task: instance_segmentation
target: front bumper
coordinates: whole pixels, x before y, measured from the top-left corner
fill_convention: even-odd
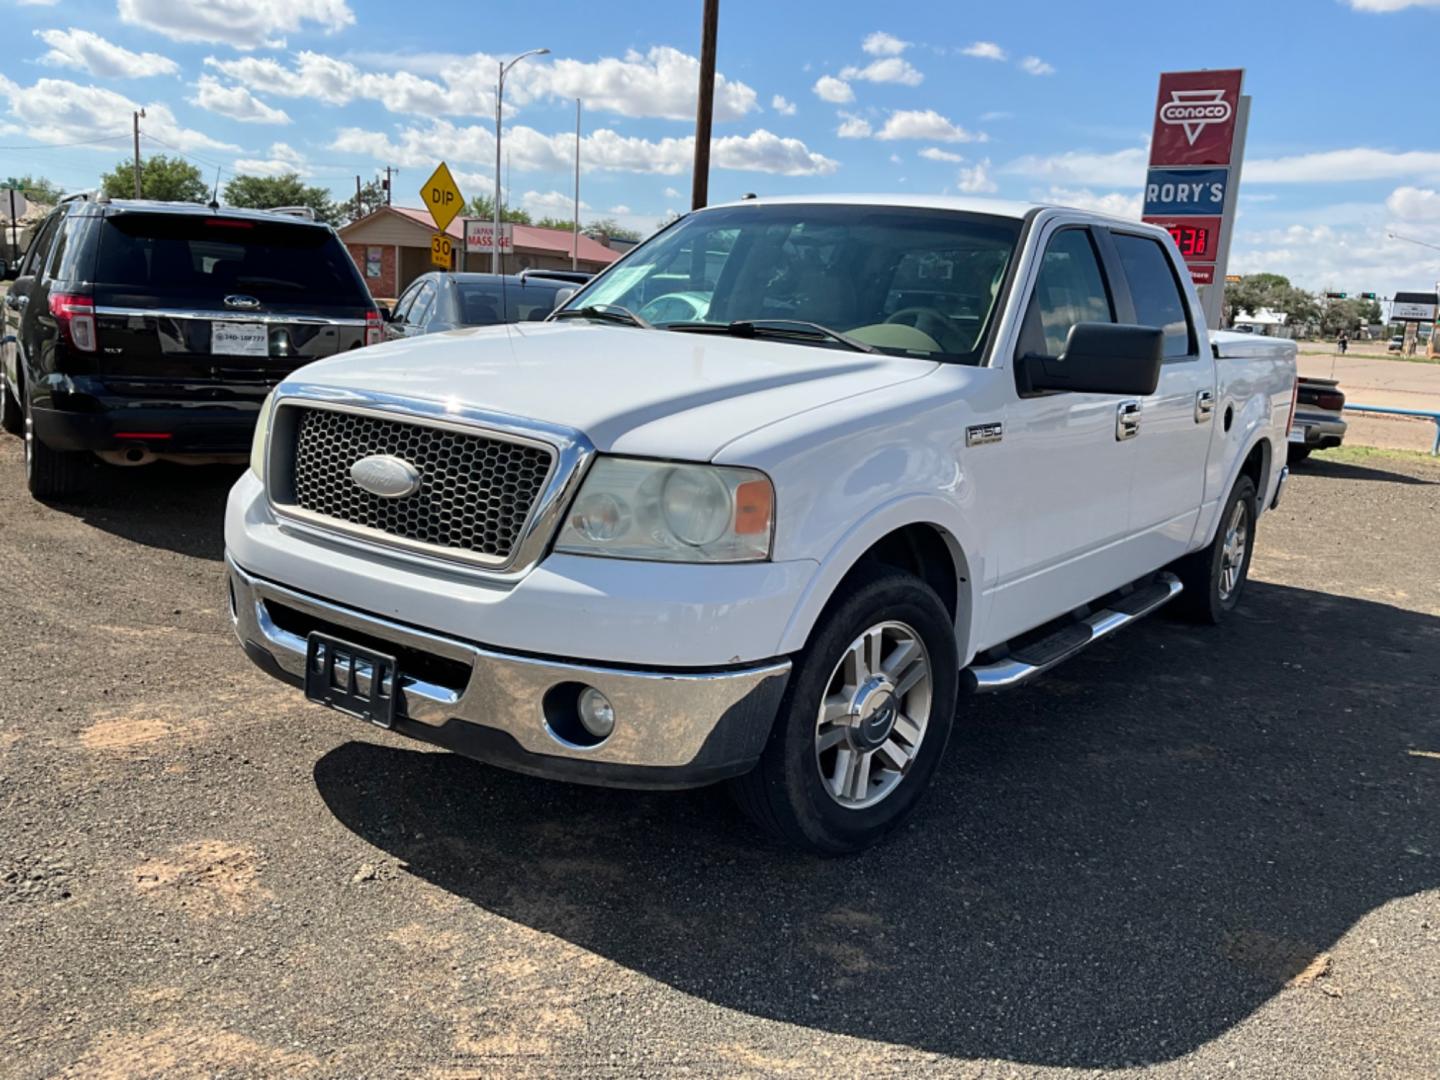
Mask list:
[[[326,601],[249,574],[227,556],[231,612],[236,632],[250,658],[266,672],[293,685],[304,686],[308,631],[315,630],[396,655],[401,674],[395,731],[491,764],[556,779],[631,788],[678,788],[700,786],[750,770],[764,747],[789,677],[791,661],[783,659],[721,670],[678,672],[571,662],[505,653]],[[556,701],[565,699],[563,688],[577,684],[597,687],[615,707],[614,733],[595,746],[582,746],[557,735]]]

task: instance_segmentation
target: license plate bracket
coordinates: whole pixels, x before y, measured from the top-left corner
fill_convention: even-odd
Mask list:
[[[393,727],[397,709],[397,691],[400,678],[395,657],[318,632],[308,634],[305,682],[305,692],[307,699],[387,729]]]
[[[1307,442],[1308,436],[1308,428],[1302,425],[1294,425],[1289,433],[1288,440],[1289,443],[1303,444]]]
[[[269,357],[268,326],[264,323],[214,321],[211,326],[211,355],[220,355],[254,357]]]

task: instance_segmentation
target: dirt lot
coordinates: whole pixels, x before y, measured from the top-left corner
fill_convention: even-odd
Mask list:
[[[1014,696],[962,703],[963,723],[925,809],[894,842],[858,860],[821,862],[765,850],[717,793],[637,796],[526,780],[419,747],[310,706],[248,665],[232,640],[222,608],[220,514],[231,472],[118,473],[88,509],[42,509],[22,496],[17,442],[0,442],[0,636],[7,659],[0,713],[0,1072],[8,1077],[683,1075],[1072,1075],[1128,1068],[1164,1077],[1434,1076],[1440,1037],[1440,467],[1423,461],[1314,462],[1294,479],[1286,505],[1264,523],[1253,583],[1238,617],[1218,632],[1156,619]]]

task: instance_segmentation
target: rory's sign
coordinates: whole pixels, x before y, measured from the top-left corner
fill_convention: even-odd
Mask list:
[[[1209,166],[1230,164],[1243,72],[1239,69],[1167,73],[1161,76],[1152,137],[1151,166]]]

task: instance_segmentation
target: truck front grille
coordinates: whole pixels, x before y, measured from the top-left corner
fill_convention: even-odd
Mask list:
[[[547,448],[453,429],[334,410],[302,407],[295,429],[292,486],[294,507],[346,524],[384,533],[415,544],[467,553],[494,564],[510,560],[553,465],[553,453]],[[393,455],[409,463],[419,474],[418,490],[399,498],[381,497],[360,488],[351,477],[351,466],[370,455]]]

